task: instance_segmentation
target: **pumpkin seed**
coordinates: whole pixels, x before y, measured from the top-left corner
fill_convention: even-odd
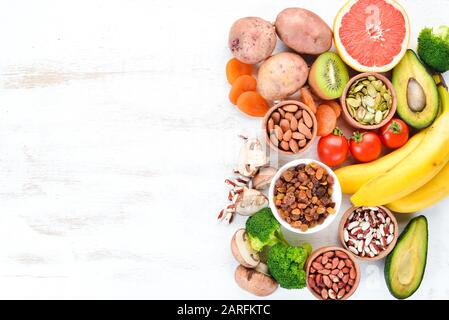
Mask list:
[[[379,124],[383,119],[383,113],[379,110],[378,110],[375,115],[375,124]]]
[[[374,76],[369,76],[357,80],[350,88],[346,100],[347,108],[352,118],[363,124],[380,124],[388,115],[392,105],[392,96],[390,91],[382,81]]]

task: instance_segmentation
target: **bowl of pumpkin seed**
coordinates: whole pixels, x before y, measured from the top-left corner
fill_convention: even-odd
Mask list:
[[[391,120],[395,113],[397,108],[397,98],[392,84],[388,78],[380,74],[374,73],[361,73],[351,79],[346,86],[341,99],[341,103],[345,119],[350,125],[356,128],[366,130],[373,130],[381,127]]]

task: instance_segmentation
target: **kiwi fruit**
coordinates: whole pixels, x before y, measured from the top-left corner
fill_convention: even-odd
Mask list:
[[[315,61],[312,66],[309,74],[308,83],[316,95],[325,100],[331,100],[339,98],[343,93],[345,87],[349,80],[349,74],[346,66],[338,54],[331,52],[327,52],[320,55]]]

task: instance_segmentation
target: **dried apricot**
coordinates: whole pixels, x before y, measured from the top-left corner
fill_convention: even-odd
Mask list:
[[[230,59],[232,60],[229,60],[226,66],[226,75],[228,82],[232,85],[236,79],[242,75],[251,75],[253,71],[253,66],[248,64],[243,63],[238,60],[234,58]]]
[[[248,115],[256,117],[263,117],[269,109],[269,106],[267,102],[258,92],[252,91],[249,91],[242,93],[238,99],[237,103],[237,107],[243,112]]]
[[[324,101],[323,104],[325,104],[329,106],[333,109],[336,114],[337,118],[339,118],[341,114],[342,110],[342,109],[340,105],[337,101],[333,100],[328,100],[330,101]]]
[[[235,80],[230,91],[229,96],[230,101],[235,105],[236,104],[239,97],[243,92],[250,91],[255,91],[257,87],[257,82],[255,78],[249,75],[242,75]]]
[[[316,113],[317,111],[317,107],[315,101],[311,92],[307,87],[304,87],[300,89],[300,101],[309,107],[313,113]]]
[[[317,124],[317,135],[320,136],[326,136],[332,133],[336,126],[337,118],[336,114],[332,108],[327,104],[323,104],[318,107],[316,114]]]

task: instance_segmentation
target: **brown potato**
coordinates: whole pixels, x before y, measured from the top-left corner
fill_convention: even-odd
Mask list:
[[[230,31],[228,44],[235,58],[244,63],[249,64],[256,64],[268,58],[272,53],[276,45],[277,38],[274,26],[269,22],[257,17],[246,17],[238,20],[233,24]]]
[[[278,14],[275,24],[276,31],[281,40],[289,47],[299,53],[317,55],[327,51],[331,48],[333,35],[332,31],[326,23],[316,14],[308,10],[300,8],[287,8]]]
[[[264,62],[261,66],[258,73],[258,92],[267,100],[271,101],[285,98],[295,93],[304,85],[307,80],[309,71],[307,64],[302,57],[296,54],[287,52],[282,52],[271,57]]]

